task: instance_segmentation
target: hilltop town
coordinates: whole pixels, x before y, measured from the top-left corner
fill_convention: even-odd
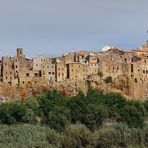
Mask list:
[[[61,91],[64,95],[74,95],[80,90],[86,92],[90,86],[98,89],[102,91],[110,91],[119,92],[124,95],[130,98],[137,98],[144,99],[148,97],[148,41],[141,47],[128,51],[119,48],[106,46],[103,50],[99,52],[83,51],[81,50],[64,54],[61,56],[52,58],[45,56],[39,56],[32,59],[27,58],[24,54],[24,50],[21,48],[16,49],[16,55],[12,57],[5,56],[1,58],[0,65],[0,100],[24,98],[53,89],[57,89]]]

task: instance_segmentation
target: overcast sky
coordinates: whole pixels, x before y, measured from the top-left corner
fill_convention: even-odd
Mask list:
[[[77,49],[82,49],[99,51],[103,46],[110,45],[129,49],[137,47],[148,39],[148,34],[145,32],[148,28],[148,0],[0,0],[0,56],[5,55],[14,55],[16,47],[21,47],[25,49],[25,54],[30,57],[42,54],[55,55],[59,55],[62,53],[76,50]]]

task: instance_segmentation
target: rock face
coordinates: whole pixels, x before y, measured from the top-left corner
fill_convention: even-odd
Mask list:
[[[65,84],[60,83],[62,84],[58,84],[55,86],[51,85],[51,86],[49,85],[33,87],[28,87],[22,88],[18,87],[6,86],[1,87],[1,92],[0,90],[1,94],[0,99],[2,101],[12,100],[21,99],[25,99],[29,97],[34,96],[38,94],[45,93],[43,92],[48,92],[48,91],[56,89],[60,91],[63,95],[67,95],[71,96],[72,95],[76,95],[79,90],[78,89],[76,86],[73,86],[65,83]]]

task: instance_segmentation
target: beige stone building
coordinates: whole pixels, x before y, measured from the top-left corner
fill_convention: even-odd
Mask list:
[[[79,63],[80,62],[74,62],[66,64],[67,68],[67,79],[70,79],[68,80],[78,83],[76,82],[85,81],[87,80],[88,70],[88,65]]]
[[[54,58],[54,61],[53,61],[55,65],[55,81],[58,82],[65,82],[66,80],[67,73],[65,59],[63,55],[62,57],[60,57]]]
[[[34,76],[36,77],[40,77],[44,80],[48,81],[50,84],[50,82],[54,82],[55,80],[55,64],[54,64],[52,59],[48,57],[44,56],[39,56],[35,58],[33,58],[33,66]]]

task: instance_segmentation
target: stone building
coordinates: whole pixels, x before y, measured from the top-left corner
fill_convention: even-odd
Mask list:
[[[82,81],[86,81],[87,80],[88,70],[88,65],[79,63],[80,62],[74,62],[66,64],[67,68],[67,80],[68,78],[71,82],[72,81],[76,83]]]
[[[50,83],[50,82],[54,82],[55,80],[55,64],[54,64],[52,59],[48,57],[43,56],[39,56],[35,58],[33,58],[33,65],[34,77],[42,77],[40,78],[44,79]]]
[[[98,53],[99,64],[100,62],[99,67],[100,71],[102,71],[104,79],[105,78],[109,76],[113,77],[111,78],[116,78],[117,76],[122,75],[123,71],[122,66],[123,68],[123,60],[122,60],[125,53],[123,50],[117,48],[114,48],[110,49],[104,52]]]
[[[16,56],[12,57],[2,57],[1,68],[1,78],[3,79],[1,79],[4,84],[8,84],[10,85],[17,86],[23,84],[23,81],[26,81],[26,73],[30,73],[31,69],[31,61],[29,59],[25,58],[24,54],[23,53],[23,49],[18,47]]]
[[[53,63],[54,61],[55,67],[55,81],[58,82],[65,82],[66,80],[67,73],[65,59],[63,55],[62,57],[58,57],[54,58]]]
[[[69,87],[71,92],[75,92],[81,89],[86,92],[88,85],[94,87],[105,91],[109,88],[110,90],[114,89],[119,90],[125,94],[137,98],[144,98],[148,97],[148,48],[147,44],[141,48],[135,49],[130,51],[126,51],[122,49],[113,47],[109,48],[109,47],[104,50],[100,52],[78,51],[73,52],[64,54],[58,57],[52,58],[45,56],[39,56],[32,59],[25,57],[24,52],[22,48],[18,48],[16,51],[16,55],[12,57],[5,56],[1,58],[0,65],[0,95],[3,95],[4,92],[8,92],[8,87],[11,93],[12,88],[16,89],[16,94],[21,87],[24,91],[26,88],[30,88],[29,91],[38,88],[43,87],[48,89],[55,88],[60,90],[65,89]],[[105,79],[110,76],[112,78],[112,82],[109,84],[105,84]],[[99,74],[102,73],[102,76]],[[74,91],[72,89],[73,87]]]

